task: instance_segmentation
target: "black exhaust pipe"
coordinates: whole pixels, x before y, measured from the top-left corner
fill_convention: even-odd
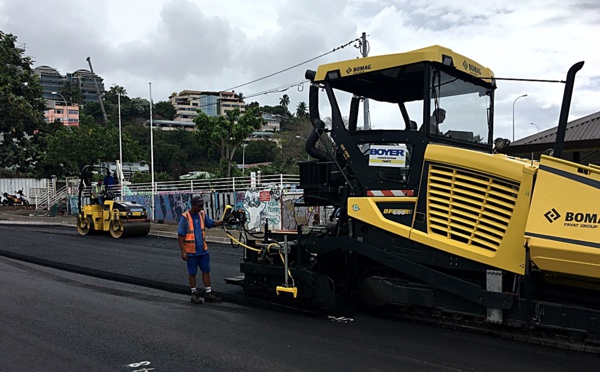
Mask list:
[[[569,111],[571,102],[574,83],[576,73],[583,67],[584,63],[583,60],[573,65],[568,71],[565,86],[559,119],[555,144],[553,151],[553,156],[561,159],[562,152],[564,148],[564,142]]]
[[[348,131],[351,132],[355,132],[357,128],[358,112],[359,110],[360,98],[353,96],[351,101],[350,108],[349,118]]]

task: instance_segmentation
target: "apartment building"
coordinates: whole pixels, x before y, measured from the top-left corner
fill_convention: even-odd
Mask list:
[[[78,70],[73,73],[69,73],[62,75],[55,69],[49,66],[39,66],[34,69],[34,74],[38,76],[43,89],[43,97],[47,100],[61,100],[62,98],[57,94],[52,92],[60,92],[65,82],[69,82],[77,86],[82,93],[84,104],[87,102],[98,102],[98,96],[94,79],[98,86],[98,89],[102,95],[105,91],[103,82],[103,78],[96,74],[92,75],[90,71],[83,69]]]
[[[282,116],[278,114],[274,114],[265,112],[261,112],[261,116],[262,118],[265,122],[261,128],[260,131],[265,132],[275,132],[280,131],[281,125]]]
[[[217,116],[223,116],[228,111],[239,108],[241,112],[245,112],[245,104],[243,100],[233,92],[213,92],[203,91],[185,90],[179,93],[173,93],[169,98],[169,100],[176,110],[177,114],[175,121],[186,122],[192,122],[197,115],[198,109],[212,117]]]
[[[44,118],[45,122],[49,123],[54,122],[58,120],[66,126],[71,127],[76,126],[74,127],[79,127],[79,108],[78,104],[68,104],[64,101],[46,100],[46,110],[44,110]]]
[[[96,83],[98,86],[98,90],[101,96],[105,91],[103,82],[103,78],[84,69],[76,70],[73,74],[67,74],[66,78],[71,80],[76,86],[78,86],[83,96],[84,104],[88,102],[98,102],[98,93],[96,89]]]
[[[34,73],[39,79],[43,89],[43,98],[47,100],[57,100],[61,98],[57,95],[51,93],[53,92],[59,92],[61,87],[65,80],[65,76],[61,75],[57,70],[49,66],[42,66],[34,68]]]

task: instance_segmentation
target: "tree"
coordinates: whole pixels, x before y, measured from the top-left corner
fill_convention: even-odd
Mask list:
[[[259,129],[263,123],[263,119],[260,117],[258,109],[253,108],[248,110],[243,114],[237,108],[227,112],[225,116],[210,117],[201,111],[194,120],[197,130],[196,137],[200,144],[207,147],[209,156],[219,149],[221,166],[225,176],[230,178],[232,160],[238,147],[255,131]]]
[[[296,117],[301,118],[303,118],[308,116],[308,108],[305,102],[301,102],[297,105],[296,112]]]
[[[284,94],[280,100],[280,106],[283,106],[287,111],[288,106],[290,102],[289,96],[286,94]]]
[[[277,158],[274,162],[283,173],[298,173],[297,161],[306,161],[309,157],[305,149],[306,140],[312,131],[313,128],[307,116],[306,117],[300,118],[296,117],[292,119],[288,130],[276,133],[281,147],[281,150]],[[316,145],[318,148],[323,149],[323,145],[318,141]]]
[[[177,114],[177,112],[174,106],[168,101],[161,101],[155,104],[155,113],[161,117],[168,120],[174,120]]]
[[[265,139],[247,141],[243,152],[238,151],[235,155],[234,160],[240,165],[243,161],[246,164],[269,162],[274,161],[280,152],[276,142]]]
[[[120,95],[121,96],[120,100],[122,105],[125,104],[130,101],[129,97],[127,97],[127,92],[125,88],[124,87],[113,84],[110,89],[106,92],[104,98],[107,103],[109,102],[114,104],[118,104],[119,100],[118,96]]]
[[[150,183],[152,180],[152,175],[149,173],[136,172],[132,175],[131,179],[131,183]],[[166,173],[162,172],[155,172],[154,177],[154,181],[157,182],[162,182],[171,181],[171,177]]]
[[[32,62],[30,57],[23,56],[24,50],[15,46],[16,38],[13,34],[6,34],[0,31],[0,135],[2,139],[0,146],[0,167],[13,167],[17,170],[25,170],[37,160],[37,153],[33,151],[30,145],[30,136],[43,125],[45,102],[42,96],[43,90],[31,67]]]
[[[83,104],[83,95],[81,91],[78,86],[70,81],[65,81],[61,86],[60,93],[68,102],[72,103]]]
[[[132,98],[131,101],[130,110],[130,114],[135,116],[149,118],[150,116],[150,103],[147,99],[139,98]]]
[[[37,166],[39,176],[47,176],[53,174],[60,176],[78,176],[83,166],[119,159],[119,138],[118,129],[111,125],[100,125],[90,116],[80,117],[80,127],[68,128],[64,126],[46,136],[47,144],[47,151],[43,153]],[[122,140],[123,158],[132,161],[142,161],[147,159],[143,149],[126,133],[122,133]]]

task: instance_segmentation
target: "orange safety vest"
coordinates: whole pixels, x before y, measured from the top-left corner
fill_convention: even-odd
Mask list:
[[[181,215],[186,218],[188,222],[188,226],[187,233],[184,238],[184,250],[188,253],[192,254],[196,253],[195,239],[194,226],[192,217],[189,211],[187,211]],[[202,234],[202,238],[204,247],[204,251],[208,251],[208,247],[206,242],[205,219],[205,213],[202,209],[200,212],[200,223]]]

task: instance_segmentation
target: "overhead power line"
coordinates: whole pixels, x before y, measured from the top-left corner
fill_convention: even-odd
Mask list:
[[[308,63],[344,48],[349,45],[358,41],[360,41],[360,38],[356,38],[346,43],[318,56],[297,64],[287,68],[252,81],[230,88],[224,91],[231,91],[238,88],[260,81],[279,74],[285,72],[302,65]]]
[[[361,42],[361,38],[356,38],[327,52],[315,57],[287,68],[252,81],[239,85],[229,88],[223,91],[233,91],[233,90],[274,76],[315,60],[342,49],[351,44],[357,42]],[[295,86],[302,87],[304,83],[308,82],[308,80],[303,80],[298,82],[286,84],[282,86],[276,88],[272,88],[265,91],[251,94],[243,97],[245,98],[251,98],[272,93],[282,92],[290,88]],[[197,107],[200,109],[216,105],[218,103],[210,103]]]

